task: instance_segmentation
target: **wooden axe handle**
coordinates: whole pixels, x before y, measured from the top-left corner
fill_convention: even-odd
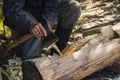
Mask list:
[[[14,40],[14,41],[9,43],[7,47],[4,49],[5,53],[5,56],[8,52],[9,51],[14,48],[17,47],[17,46],[31,38],[35,37],[34,36],[32,33],[30,33],[24,36],[19,38],[20,39]]]

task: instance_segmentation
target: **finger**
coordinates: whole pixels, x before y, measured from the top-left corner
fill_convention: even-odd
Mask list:
[[[44,32],[43,34],[39,25],[37,25],[36,27],[36,31],[40,34],[38,34],[39,37],[44,36]]]
[[[45,35],[43,36],[47,36],[47,33],[44,27],[39,23],[38,25],[39,25],[41,29],[40,28],[41,32]]]
[[[42,34],[37,31],[39,30],[35,28],[34,30],[36,35],[37,35],[38,39],[39,38],[44,34]]]
[[[38,38],[38,36],[36,35],[34,30],[32,28],[32,32],[35,37]]]
[[[39,38],[38,34],[35,33],[38,32],[34,29],[32,29],[32,31],[33,35],[37,38]]]

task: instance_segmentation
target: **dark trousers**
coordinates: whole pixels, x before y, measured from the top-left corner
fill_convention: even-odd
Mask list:
[[[55,22],[58,22],[57,27],[55,34],[58,36],[59,40],[57,43],[56,43],[59,49],[62,50],[65,48],[68,41],[73,28],[75,25],[80,15],[80,6],[78,2],[74,0],[62,0],[59,6],[60,7],[59,12],[59,16],[58,21]],[[23,48],[23,60],[25,60],[33,58],[39,56],[41,53],[41,49],[42,43],[40,39],[33,38],[29,40],[24,43]]]

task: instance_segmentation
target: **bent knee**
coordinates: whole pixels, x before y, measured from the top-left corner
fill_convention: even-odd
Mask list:
[[[81,11],[80,3],[78,1],[74,0],[70,0],[69,2],[69,6],[70,5],[72,10],[74,11],[75,9],[75,11],[80,13]]]
[[[60,4],[61,9],[62,8],[66,8],[67,6],[67,10],[69,6],[69,9],[80,11],[81,11],[80,3],[78,1],[74,0],[62,0]]]

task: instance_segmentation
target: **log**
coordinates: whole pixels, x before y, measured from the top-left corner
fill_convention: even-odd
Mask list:
[[[80,80],[99,70],[104,68],[105,67],[110,65],[114,62],[120,59],[120,38],[116,39],[111,39],[113,40],[105,39],[107,38],[101,35],[97,35],[99,36],[92,38],[94,37],[88,37],[90,38],[88,42],[82,46],[78,48],[79,41],[72,45],[77,46],[72,51],[72,53],[68,53],[71,52],[71,48],[67,47],[69,48],[64,51],[65,54],[62,56],[60,56],[53,58],[44,57],[40,58],[32,59],[24,62],[23,65],[24,65],[23,69],[25,70],[24,77],[25,79],[23,80]],[[87,37],[86,39],[88,39]],[[29,74],[30,73],[32,74]]]
[[[86,36],[93,35],[93,34],[100,34],[100,33],[103,34],[105,36],[111,39],[112,38],[118,37],[116,34],[118,34],[118,33],[116,33],[116,30],[115,29],[113,30],[114,25],[113,27],[108,25],[108,26],[102,26],[102,27],[93,27],[88,29],[86,29],[82,31],[83,35],[85,38]],[[117,28],[117,30],[120,30],[120,29]],[[117,31],[117,32],[119,32]]]
[[[118,73],[120,73],[120,60],[115,62],[110,66],[105,69]],[[114,31],[118,34],[119,37],[120,35],[120,22],[118,23],[113,26],[112,27]]]
[[[115,32],[120,36],[120,22],[118,23],[113,26],[112,27]]]

